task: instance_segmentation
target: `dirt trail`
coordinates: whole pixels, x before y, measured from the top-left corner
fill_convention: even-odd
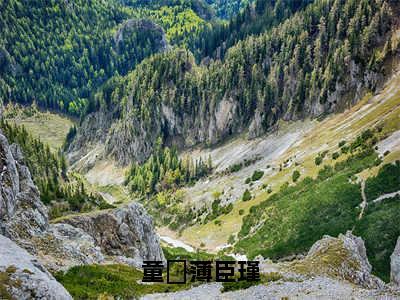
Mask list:
[[[363,217],[365,209],[366,209],[367,205],[367,199],[365,193],[365,180],[362,180],[361,183],[361,192],[362,200],[363,200],[360,206],[361,206],[361,211],[359,215],[358,219],[361,219]]]

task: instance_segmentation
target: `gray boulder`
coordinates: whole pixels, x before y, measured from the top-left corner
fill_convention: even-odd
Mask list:
[[[138,266],[142,264],[143,260],[158,260],[165,261],[165,259],[160,244],[159,238],[155,232],[152,220],[141,205],[137,203],[131,203],[118,209],[100,211],[95,213],[73,216],[62,221],[82,230],[91,236],[104,253],[111,256],[123,256],[134,260]]]
[[[68,224],[51,224],[48,230],[41,235],[36,236],[32,239],[38,258],[46,267],[49,271],[55,271],[66,270],[76,265],[97,264],[103,263],[105,259],[100,247],[97,246],[94,239],[80,228],[76,228]]]
[[[25,250],[21,248],[12,241],[4,236],[0,235],[0,299],[6,299],[10,298],[15,299],[42,299],[67,300],[72,298],[62,285],[58,283],[50,273],[32,256]]]
[[[385,284],[379,279],[371,274],[372,268],[367,258],[365,245],[363,240],[359,237],[354,236],[349,230],[345,235],[341,234],[337,238],[325,236],[313,245],[304,259],[293,263],[292,266],[293,271],[315,275],[326,275],[332,277],[346,280],[366,288],[382,288]]]
[[[400,288],[400,236],[397,241],[396,247],[395,247],[394,251],[391,256],[391,281],[394,286]]]

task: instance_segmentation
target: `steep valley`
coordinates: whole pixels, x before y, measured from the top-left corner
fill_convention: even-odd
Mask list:
[[[400,299],[400,4],[394,0],[253,0],[156,0],[33,1],[9,0],[0,4],[0,299],[342,299]],[[195,281],[194,261],[222,261],[259,261],[260,281],[243,280],[235,273],[233,282]],[[166,268],[159,270],[162,282],[144,282],[146,261],[158,261],[166,267],[167,261],[182,260],[191,261],[188,269],[170,268],[177,275],[193,276],[183,284],[166,284]]]
[[[315,178],[323,166],[339,162],[345,159],[344,155],[334,160],[331,155],[337,151],[339,142],[344,141],[350,142],[365,130],[378,125],[382,126],[384,140],[378,143],[378,151],[383,158],[383,164],[392,163],[400,159],[400,148],[396,137],[400,129],[399,117],[400,113],[400,73],[396,72],[377,95],[367,94],[358,104],[342,113],[326,117],[322,120],[310,120],[291,122],[280,122],[276,131],[259,138],[249,140],[244,136],[234,138],[220,145],[210,148],[197,148],[181,153],[182,157],[189,155],[194,158],[207,158],[210,154],[214,165],[214,170],[212,174],[196,183],[191,187],[184,187],[177,192],[183,195],[183,200],[180,206],[183,211],[194,208],[199,211],[206,206],[208,212],[217,193],[221,206],[226,206],[233,202],[233,208],[231,212],[221,215],[206,223],[192,224],[177,233],[162,226],[158,229],[160,233],[183,241],[197,248],[202,247],[208,251],[215,252],[227,246],[229,237],[238,233],[242,225],[242,220],[252,206],[256,205],[278,191],[284,183],[289,182],[293,185],[292,176],[294,170],[299,170],[302,178],[309,176]],[[108,186],[109,182],[102,181],[106,178],[112,182],[117,172],[105,167],[105,162],[99,162],[85,175],[90,179],[91,183]],[[245,179],[251,177],[255,170],[264,172],[263,177],[250,185],[245,183]],[[246,160],[252,162],[235,173],[223,174],[230,167],[244,162]],[[359,176],[364,180],[376,174],[380,167],[374,167],[360,173]],[[315,159],[319,154],[328,151],[323,165],[315,166]],[[247,202],[242,201],[242,196],[247,187],[251,193],[253,198]],[[159,212],[155,212],[154,216],[160,218]],[[93,177],[93,173],[97,174],[98,178]],[[379,145],[387,145],[383,149]],[[384,156],[385,151],[391,152]],[[122,178],[118,181],[122,185]],[[117,169],[114,163],[110,162]]]

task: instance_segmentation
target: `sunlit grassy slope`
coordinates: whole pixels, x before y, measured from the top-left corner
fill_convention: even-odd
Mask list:
[[[40,138],[43,142],[48,144],[52,150],[57,151],[63,144],[66,136],[69,130],[73,125],[74,121],[64,116],[54,113],[48,111],[44,112],[38,110],[34,107],[30,107],[24,108],[20,107],[8,106],[5,110],[4,115],[7,121],[20,125],[24,125],[27,130],[35,137]]]
[[[323,164],[333,163],[332,153],[338,150],[338,142],[343,141],[351,141],[364,130],[379,125],[383,126],[382,136],[389,136],[400,129],[400,76],[398,72],[388,82],[381,92],[375,95],[368,94],[355,106],[342,113],[331,116],[321,121],[304,121],[311,124],[310,128],[300,137],[281,155],[274,162],[276,172],[268,173],[262,178],[262,182],[271,186],[274,193],[284,183],[289,181],[292,185],[291,176],[294,170],[300,171],[302,179],[307,176],[315,177]],[[243,218],[251,207],[268,198],[269,194],[257,186],[251,190],[254,197],[251,201],[245,202],[237,200],[231,213],[218,217],[219,222],[212,221],[206,224],[198,224],[188,228],[181,233],[180,239],[194,246],[205,245],[206,250],[214,250],[219,246],[226,244],[230,235],[235,235],[241,227]],[[384,157],[383,163],[388,163],[400,159],[400,144],[392,143],[390,153]],[[316,166],[314,161],[316,156],[323,151],[328,151],[321,166]],[[361,173],[359,177],[366,178],[376,174],[379,168],[375,167]],[[243,185],[247,175],[230,184]],[[212,179],[208,184],[209,190],[215,190]],[[285,164],[287,162],[288,167],[284,167],[279,173],[278,166]],[[345,156],[341,155],[335,162],[343,160]],[[203,193],[207,193],[207,189],[202,189]],[[243,209],[245,213],[238,214]]]

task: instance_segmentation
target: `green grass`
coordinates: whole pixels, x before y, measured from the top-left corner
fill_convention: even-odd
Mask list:
[[[235,245],[235,249],[245,253],[251,258],[259,254],[275,259],[297,253],[305,252],[318,240],[326,234],[335,236],[355,227],[355,234],[360,236],[365,240],[368,256],[373,267],[374,273],[387,281],[389,277],[390,267],[390,255],[393,251],[397,238],[400,234],[400,220],[398,216],[400,209],[400,199],[387,199],[377,204],[370,203],[363,218],[358,222],[359,205],[362,201],[360,185],[348,181],[362,171],[375,167],[379,161],[371,146],[365,147],[365,143],[361,143],[357,148],[356,152],[345,160],[337,163],[335,167],[325,166],[320,171],[316,179],[306,178],[294,186],[284,186],[280,191],[258,205],[251,208],[249,215],[245,217],[239,236],[241,240]],[[397,160],[396,163],[382,166],[376,176],[368,179],[365,191],[369,200],[373,200],[380,195],[400,190],[400,164]],[[250,234],[250,230],[262,222],[254,234]]]
[[[354,234],[360,236],[364,239],[367,251],[368,258],[373,268],[373,273],[385,281],[389,283],[390,275],[390,256],[393,252],[396,244],[397,239],[400,235],[400,220],[399,216],[400,208],[400,198],[398,195],[396,198],[388,199],[381,203],[368,206],[365,215],[357,225],[354,231]]]
[[[136,269],[128,266],[115,264],[116,265],[95,265],[77,266],[70,269],[66,273],[60,272],[55,275],[56,279],[66,288],[75,299],[98,299],[99,296],[111,296],[115,298],[129,299],[136,298],[146,294],[172,292],[189,288],[192,286],[188,279],[185,285],[169,284],[166,283],[166,271],[163,275],[165,283],[145,284],[141,284],[140,281],[143,277],[142,271]],[[222,254],[218,255],[208,253],[203,251],[189,252],[181,248],[163,247],[163,251],[167,260],[184,259],[188,261],[225,260],[233,260],[233,258]],[[175,274],[173,269],[169,274]]]
[[[27,107],[8,105],[5,110],[4,115],[5,119],[9,122],[24,126],[28,131],[31,134],[36,138],[40,138],[40,140],[49,145],[52,151],[56,151],[61,148],[65,140],[65,138],[69,130],[75,123],[70,118],[57,114],[49,112],[40,112],[35,106]]]
[[[355,228],[355,234],[361,236],[365,241],[368,258],[374,268],[372,272],[386,281],[390,280],[390,257],[395,247],[397,239],[400,235],[400,220],[399,216],[400,208],[400,197],[398,196],[393,198],[384,200],[379,203],[369,202],[363,218],[357,224]],[[365,191],[368,200],[373,200],[380,195],[400,190],[400,182],[399,178],[400,166],[400,162],[396,160],[395,164],[384,165],[379,171],[377,175],[368,179],[366,183]]]
[[[97,191],[109,194],[115,199],[115,204],[120,204],[125,203],[130,201],[131,199],[128,194],[124,191],[124,187],[123,187],[119,185],[110,185],[112,184],[104,186],[97,185],[93,188]]]
[[[361,203],[361,197],[360,186],[349,182],[350,177],[366,168],[374,166],[377,156],[373,151],[369,150],[360,153],[342,162],[336,164],[335,168],[325,166],[320,172],[316,179],[306,178],[294,186],[287,186],[258,205],[251,208],[249,215],[245,217],[239,236],[241,240],[235,246],[236,250],[247,253],[251,258],[259,254],[265,257],[276,258],[307,251],[311,246],[325,234],[335,236],[352,228],[358,212],[357,206]],[[264,222],[253,235],[249,235],[251,228],[257,225],[260,221]]]
[[[156,293],[172,292],[184,289],[189,288],[190,284],[182,285],[177,285],[167,284],[165,278],[165,283],[143,284],[139,283],[143,276],[142,272],[134,268],[124,265],[87,265],[83,266],[77,266],[72,268],[65,273],[60,272],[55,275],[56,279],[67,289],[74,299],[97,299],[101,296],[109,296],[121,299],[128,299],[137,298],[145,294]]]
[[[388,164],[382,167],[379,171],[377,176],[367,179],[365,189],[366,196],[368,201],[372,201],[382,195],[385,194],[400,191],[400,161],[396,161],[395,164]]]
[[[263,177],[264,173],[263,171],[255,170],[253,174],[252,175],[251,180],[253,181],[257,181],[261,179]]]
[[[184,249],[179,247],[177,248],[166,247],[162,247],[163,252],[167,260],[169,260],[184,259],[189,261],[191,260],[196,261],[219,260],[226,260],[230,261],[234,260],[232,257],[224,255],[223,253],[217,254],[212,254],[205,251],[199,250],[195,252],[189,252]]]

